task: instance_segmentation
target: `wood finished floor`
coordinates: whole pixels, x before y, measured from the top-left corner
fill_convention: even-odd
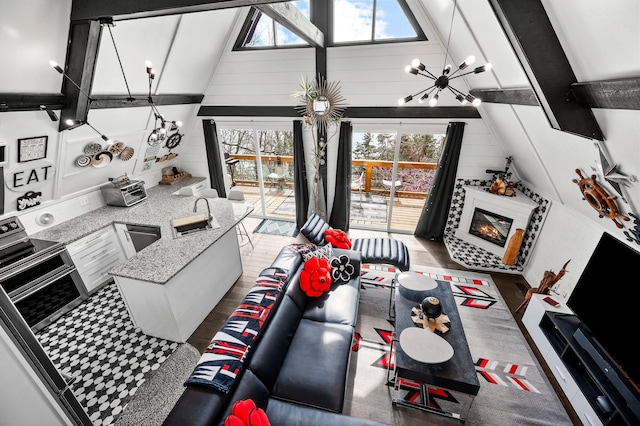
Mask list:
[[[214,335],[233,312],[246,294],[253,286],[259,273],[271,264],[283,246],[297,242],[306,242],[303,236],[291,237],[251,233],[259,224],[261,219],[249,217],[243,220],[254,246],[246,244],[241,247],[243,273],[223,298],[191,336],[187,342],[203,353]],[[391,237],[405,243],[410,253],[411,264],[466,271],[470,270],[452,261],[443,243],[417,238],[413,235],[379,232],[368,230],[350,229],[349,234],[350,238],[369,237]],[[517,323],[554,387],[574,424],[581,424],[577,416],[560,390],[559,386],[529,336],[521,321],[524,310],[516,313],[515,309],[520,305],[526,292],[531,286],[522,276],[502,273],[489,273],[513,315]],[[486,270],[477,272],[487,274]]]

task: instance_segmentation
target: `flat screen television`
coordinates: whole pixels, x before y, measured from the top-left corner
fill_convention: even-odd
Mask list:
[[[638,278],[640,271],[640,253],[628,245],[605,232],[602,236],[566,304],[582,322],[580,327],[588,329],[586,335],[591,336],[609,357],[622,373],[622,378],[627,378],[631,388],[637,393],[640,388],[640,352],[634,348],[637,344],[637,331],[640,324],[640,287]]]

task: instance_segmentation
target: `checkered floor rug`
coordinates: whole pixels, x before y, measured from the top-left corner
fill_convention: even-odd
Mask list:
[[[253,231],[255,233],[259,233],[277,235],[294,237],[298,235],[298,231],[294,222],[277,220],[269,219],[263,219],[260,223]]]
[[[181,344],[145,335],[134,327],[115,283],[111,282],[80,305],[35,335],[53,362],[63,375],[72,377],[70,385],[80,404],[84,407],[95,426],[112,425],[136,391],[145,381],[148,374],[156,370]]]

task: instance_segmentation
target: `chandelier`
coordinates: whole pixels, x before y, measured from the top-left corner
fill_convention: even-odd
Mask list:
[[[182,121],[175,121],[167,120],[160,112],[154,102],[152,96],[152,84],[155,77],[155,73],[149,60],[145,64],[148,77],[148,90],[147,99],[155,118],[154,128],[150,134],[147,141],[149,145],[154,146],[167,139],[169,132],[176,131],[167,141],[167,148],[176,147],[182,136],[177,130],[182,125]],[[112,18],[102,18],[100,21],[102,27],[106,26],[109,32],[117,59],[121,70],[128,95],[125,100],[129,102],[133,102],[137,99],[132,96],[120,57],[111,29],[114,25]],[[78,85],[55,61],[51,60],[50,65],[85,96],[89,102],[89,108],[94,99]],[[86,124],[99,134],[103,140],[112,143],[110,139],[95,128],[86,120],[66,120],[65,123],[69,126],[77,126]],[[57,118],[53,112],[48,110],[43,104],[41,110],[46,111],[52,120],[56,121]]]
[[[452,66],[446,63],[449,51],[449,45],[457,3],[457,0],[455,0],[445,55],[445,63],[441,75],[437,76],[430,72],[422,62],[417,58],[413,60],[411,64],[405,67],[405,71],[410,74],[423,76],[433,81],[433,84],[415,94],[407,96],[398,100],[398,105],[403,105],[420,95],[417,102],[422,103],[428,100],[429,106],[436,106],[439,100],[440,92],[447,89],[454,95],[456,99],[461,105],[465,105],[470,102],[474,107],[478,107],[481,103],[481,99],[465,93],[451,86],[451,80],[462,77],[466,75],[482,73],[491,69],[492,65],[488,63],[465,72],[469,67],[475,63],[475,56],[468,56],[463,62],[458,65],[456,70],[452,72]]]

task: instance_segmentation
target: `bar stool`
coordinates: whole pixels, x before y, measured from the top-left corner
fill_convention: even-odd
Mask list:
[[[237,234],[240,239],[239,245],[242,247],[248,243],[250,244],[252,248],[255,248],[243,222],[241,220],[236,226]],[[231,189],[226,199],[233,201],[244,201],[244,195],[241,191]],[[244,240],[246,236],[247,241]]]

